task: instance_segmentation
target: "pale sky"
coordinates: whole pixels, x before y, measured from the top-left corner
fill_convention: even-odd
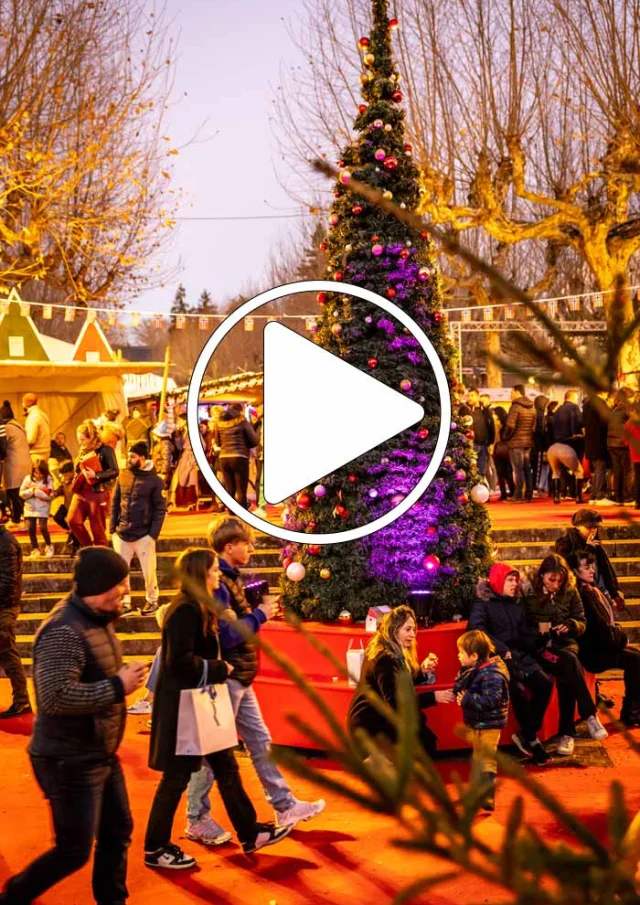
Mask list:
[[[278,182],[275,170],[277,148],[269,118],[282,66],[288,67],[299,61],[299,52],[287,31],[287,24],[297,24],[304,9],[300,0],[167,0],[167,13],[174,23],[172,30],[180,31],[174,96],[180,101],[170,114],[166,129],[174,147],[186,144],[205,120],[209,120],[201,134],[213,136],[210,140],[185,147],[174,161],[175,171],[174,185],[185,192],[182,216],[246,216],[285,213],[300,209]],[[299,219],[276,219],[255,221],[181,222],[167,258],[169,264],[181,260],[181,274],[165,288],[144,293],[135,307],[146,309],[167,309],[180,280],[187,289],[187,302],[194,303],[204,287],[210,290],[214,299],[238,293],[250,284],[262,283],[270,249],[284,236],[291,233]]]

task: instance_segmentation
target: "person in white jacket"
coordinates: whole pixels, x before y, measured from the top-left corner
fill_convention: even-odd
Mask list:
[[[42,409],[38,407],[38,396],[33,393],[27,393],[21,398],[26,417],[25,424],[25,430],[32,460],[34,467],[41,460],[48,460],[51,446],[51,432],[48,418]]]
[[[25,502],[24,517],[28,528],[32,551],[29,557],[33,559],[41,557],[37,539],[37,526],[38,524],[45,544],[45,558],[51,558],[55,554],[48,528],[48,521],[51,504],[53,497],[53,480],[46,461],[42,460],[33,466],[31,475],[24,478],[20,490],[20,496]]]

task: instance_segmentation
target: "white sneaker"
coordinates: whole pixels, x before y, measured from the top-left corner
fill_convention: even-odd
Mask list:
[[[35,560],[43,557],[39,549],[34,549],[26,558],[31,560]]]
[[[192,868],[196,866],[196,860],[184,852],[176,845],[170,844],[154,852],[146,852],[144,858],[144,864],[148,867],[167,870],[182,870]]]
[[[597,507],[601,507],[614,506],[619,505],[613,501],[607,498],[603,498],[594,501],[593,504]]]
[[[564,735],[558,737],[556,748],[556,754],[563,756],[571,756],[574,752],[575,743],[573,737]]]
[[[52,545],[48,545],[50,546],[45,547],[45,558],[51,559],[54,555],[54,548]]]
[[[228,842],[232,839],[232,834],[221,827],[210,817],[204,817],[197,821],[189,821],[185,830],[185,835],[190,839],[208,845],[218,846]]]
[[[312,802],[296,801],[294,805],[283,811],[275,811],[277,824],[281,827],[286,826],[293,827],[299,822],[309,820],[318,815],[325,809],[326,802],[322,799]]]
[[[600,741],[605,739],[608,737],[608,733],[600,721],[598,715],[593,715],[586,720],[589,733],[592,738]]]
[[[139,699],[127,708],[127,713],[135,715],[146,715],[152,713],[152,702],[145,699]]]

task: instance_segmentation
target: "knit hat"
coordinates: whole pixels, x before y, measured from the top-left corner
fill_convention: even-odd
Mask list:
[[[101,546],[85,547],[79,551],[74,562],[73,580],[76,594],[82,598],[96,596],[105,593],[124,581],[129,573],[129,569],[124,559],[111,548]]]
[[[512,574],[516,574],[520,581],[520,576],[517,570],[512,566],[503,562],[497,562],[490,568],[489,575],[489,584],[492,590],[497,594],[502,596],[504,593],[504,585],[507,577]]]
[[[584,526],[590,526],[595,527],[602,523],[602,515],[597,510],[588,508],[581,508],[575,512],[572,518],[572,524],[577,527]]]
[[[149,452],[148,451],[148,446],[146,442],[142,440],[140,440],[129,445],[128,452],[148,459]]]

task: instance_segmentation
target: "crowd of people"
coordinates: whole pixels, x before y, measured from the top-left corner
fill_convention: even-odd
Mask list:
[[[490,396],[475,389],[456,388],[454,400],[458,418],[473,431],[478,471],[501,501],[526,502],[536,496],[549,496],[557,505],[568,496],[581,504],[588,483],[591,503],[600,506],[629,504],[640,510],[640,393],[624,386],[610,393],[600,392],[580,405],[578,391],[568,389],[561,404],[545,395],[527,396],[525,385],[516,385],[511,392],[511,404],[508,411],[502,405],[493,405]]]
[[[460,672],[451,688],[431,690],[427,681],[438,665],[438,658],[431,654],[420,665],[416,653],[417,622],[413,609],[402,605],[384,616],[378,631],[366,648],[361,678],[349,710],[349,729],[358,745],[362,729],[371,737],[382,735],[390,745],[397,741],[396,727],[371,703],[370,692],[374,692],[395,711],[397,707],[398,674],[407,671],[417,688],[420,709],[419,737],[425,752],[433,756],[438,740],[429,727],[423,708],[445,703],[461,706],[462,720],[472,734],[473,772],[486,782],[483,806],[487,811],[495,808],[496,750],[511,707],[517,724],[510,741],[526,760],[538,766],[555,762],[539,736],[555,682],[559,714],[554,754],[562,759],[575,753],[576,712],[592,738],[602,741],[609,736],[597,713],[597,703],[613,704],[592,691],[585,672],[598,674],[613,668],[624,670],[624,697],[618,719],[629,728],[640,728],[640,648],[630,645],[625,631],[615,620],[615,609],[623,603],[612,565],[597,535],[601,517],[597,510],[584,508],[574,513],[574,526],[557,539],[554,550],[527,576],[507,563],[495,562],[485,580],[480,581],[464,634],[458,638]],[[379,752],[372,756],[366,743],[362,745],[363,756],[380,770],[390,765]]]

